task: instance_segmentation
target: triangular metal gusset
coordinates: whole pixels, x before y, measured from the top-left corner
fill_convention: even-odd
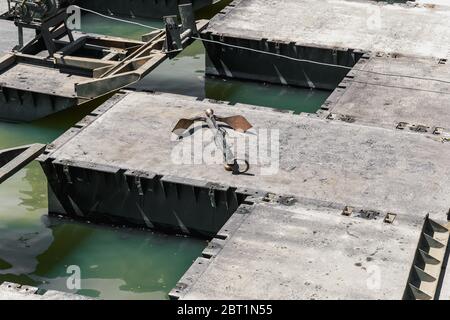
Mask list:
[[[427,216],[425,220],[411,270],[408,278],[408,282],[402,299],[409,300],[432,300],[437,298],[439,284],[442,278],[443,267],[449,240],[449,231],[448,227],[440,224],[432,220]]]

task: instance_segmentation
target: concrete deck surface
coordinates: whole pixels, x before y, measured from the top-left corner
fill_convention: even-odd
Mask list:
[[[323,113],[326,117],[330,113],[351,116],[359,123],[389,128],[395,128],[399,122],[406,122],[410,124],[423,125],[429,127],[431,132],[433,127],[441,127],[450,130],[450,69],[450,62],[441,63],[436,59],[420,59],[401,56],[394,58],[385,55],[381,57],[373,57],[369,59],[361,59],[354,69],[389,74],[387,75],[368,73],[355,70],[350,72],[348,76],[326,101],[324,107],[329,110]],[[392,75],[408,75],[408,77],[390,76]],[[430,79],[436,79],[445,81],[435,81]]]
[[[418,241],[423,219],[405,220],[401,217],[392,224],[383,223],[383,219],[369,220],[357,217],[346,217],[341,215],[342,210],[312,203],[306,204],[299,203],[290,207],[274,204],[258,203],[242,219],[241,224],[229,239],[222,241],[214,240],[220,247],[220,251],[211,259],[199,259],[180,281],[182,284],[189,276],[196,279],[181,295],[182,299],[305,299],[401,299],[408,281],[408,275]],[[203,263],[201,275],[195,276],[198,263]]]
[[[226,14],[218,14],[212,19],[207,31],[218,34],[240,38],[265,39],[279,41],[294,42],[300,45],[331,48],[348,48],[374,52],[395,53],[420,57],[426,57],[447,58],[450,53],[450,33],[445,30],[450,30],[450,6],[434,6],[414,3],[390,5],[385,2],[363,1],[321,0],[236,0],[225,10]]]
[[[183,279],[191,285],[181,294],[184,299],[264,298],[281,299],[401,299],[406,286],[426,214],[442,224],[446,223],[450,205],[450,143],[440,135],[395,129],[398,121],[449,129],[448,98],[450,91],[448,83],[422,79],[377,75],[353,70],[325,104],[328,110],[321,115],[299,115],[240,104],[233,106],[174,95],[128,92],[107,107],[101,107],[72,131],[50,146],[48,157],[57,161],[80,162],[92,167],[107,166],[172,177],[187,182],[193,179],[248,190],[293,197],[298,202],[291,206],[258,201],[245,215],[234,214],[228,224],[236,224],[226,240],[213,239],[221,249],[209,259],[200,258]],[[238,0],[211,21],[208,31],[229,36],[295,42],[299,45],[355,49],[373,52],[372,59],[361,59],[356,67],[379,72],[448,80],[450,76],[448,61],[450,49],[450,6],[412,3],[391,5],[366,1],[322,0]],[[197,128],[192,135],[180,141],[174,139],[171,130],[179,119],[200,115],[207,108],[213,108],[219,116],[244,115],[254,126],[247,135],[229,132],[236,143],[253,137],[264,139],[265,128],[279,134],[279,154],[260,155],[257,163],[252,163],[249,175],[236,176],[224,171],[221,164],[180,164],[173,150],[186,150],[190,158],[193,140],[208,133],[207,129]],[[345,205],[380,212],[376,219],[340,215]],[[354,117],[352,123],[325,119],[331,112]],[[444,279],[442,298],[449,298],[450,278],[448,273]],[[394,224],[388,224],[382,220],[387,212],[396,213]],[[267,173],[268,165],[276,165],[276,159],[280,159],[279,170]],[[200,143],[205,148],[213,143],[210,135]]]
[[[294,115],[246,105],[229,106],[168,94],[130,93],[120,101],[64,144],[47,156],[57,160],[80,161],[88,164],[108,166],[217,183],[239,188],[249,188],[285,195],[290,195],[333,202],[379,210],[385,210],[413,217],[424,217],[428,212],[444,219],[450,207],[449,193],[450,169],[448,162],[450,155],[450,145],[433,136],[346,123],[339,121],[329,121],[303,115]],[[235,176],[224,170],[221,164],[178,164],[179,158],[173,162],[172,153],[185,147],[191,148],[193,138],[209,130],[197,130],[194,135],[179,141],[174,140],[171,131],[178,119],[198,115],[208,108],[213,108],[219,116],[242,114],[255,126],[248,135],[236,134],[236,142],[243,141],[253,134],[261,136],[267,128],[279,130],[280,154],[279,171],[272,174],[266,174],[270,165],[276,165],[272,158],[275,154],[262,155],[249,171],[250,175]],[[203,142],[205,146],[212,143],[212,137],[205,137]]]
[[[75,90],[75,84],[84,82],[91,79],[91,78],[76,75],[67,73],[63,73],[58,70],[59,69],[21,63],[16,63],[4,72],[0,74],[0,83],[3,83],[10,87],[21,90],[57,96],[73,98],[77,97]],[[45,75],[46,81],[35,81],[40,78],[40,75]]]

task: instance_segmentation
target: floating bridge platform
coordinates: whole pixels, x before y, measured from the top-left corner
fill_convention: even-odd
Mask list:
[[[353,66],[364,53],[374,54],[379,53],[441,59],[447,59],[450,53],[450,34],[445,31],[450,29],[450,6],[443,4],[432,4],[419,1],[393,4],[383,1],[321,0],[235,0],[211,20],[209,26],[202,34],[203,39],[215,41],[205,43],[207,54],[207,75],[229,77],[315,88],[333,90],[347,73],[347,69],[307,63],[279,57],[279,54],[295,59],[307,59],[322,63],[335,64],[347,67]],[[238,46],[271,53],[267,55],[226,45]]]
[[[426,58],[400,57],[380,53],[373,57],[366,55],[355,65],[356,70],[350,71],[322,106],[318,112],[323,118],[342,120],[349,122],[356,121],[369,125],[402,130],[426,133],[433,133],[438,136],[445,132],[450,133],[450,63],[440,59]],[[409,75],[404,78],[400,75]]]
[[[49,212],[87,220],[129,224],[212,238],[209,246],[171,293],[171,297],[188,299],[205,298],[221,299],[232,298],[423,298],[450,297],[444,276],[448,237],[447,221],[450,207],[450,172],[448,162],[450,155],[450,143],[446,142],[447,133],[436,134],[366,124],[357,117],[351,122],[305,114],[296,115],[271,109],[238,104],[233,106],[221,103],[175,95],[139,92],[122,92],[103,105],[52,144],[39,159],[49,180]],[[243,115],[255,126],[248,134],[236,134],[233,141],[237,144],[252,135],[265,140],[265,129],[277,129],[279,137],[279,169],[272,172],[274,158],[268,153],[252,165],[247,175],[234,175],[224,170],[222,164],[180,163],[174,157],[174,150],[190,150],[196,136],[205,135],[207,129],[200,127],[189,137],[181,140],[173,139],[171,130],[179,119],[196,116],[209,107],[222,116]],[[212,142],[206,138],[201,140],[205,147]]]
[[[421,1],[390,4],[383,2],[340,0],[245,0],[236,0],[216,16],[202,34],[207,50],[207,74],[334,90],[317,114],[301,114],[241,104],[236,105],[169,94],[122,90],[50,145],[39,159],[48,179],[50,212],[83,220],[124,224],[203,237],[212,241],[169,294],[175,299],[450,299],[450,273],[448,268],[450,204],[450,140],[449,115],[450,79],[449,48],[450,7],[441,1]],[[251,162],[248,174],[235,175],[224,170],[222,163],[207,162],[196,150],[210,150],[213,138],[203,126],[193,127],[188,137],[176,139],[171,130],[180,119],[201,115],[207,108],[222,116],[243,115],[254,127],[245,134],[229,131],[232,145],[249,157],[256,151],[249,141],[269,142],[268,150],[257,147],[257,159]],[[322,64],[314,64],[281,58],[278,54],[297,59],[310,59]],[[252,52],[216,42],[252,48]],[[339,64],[345,68],[334,68],[323,64]]]

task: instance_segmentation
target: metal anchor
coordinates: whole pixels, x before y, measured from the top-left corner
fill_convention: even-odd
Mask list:
[[[205,112],[206,117],[201,116],[188,119],[180,119],[172,131],[172,132],[180,137],[183,136],[189,127],[196,122],[205,122],[214,134],[214,141],[218,149],[222,151],[225,170],[233,172],[233,174],[245,174],[250,168],[250,163],[245,159],[236,159],[226,139],[228,134],[224,128],[217,123],[220,122],[224,123],[236,131],[244,133],[249,130],[252,126],[245,117],[239,115],[227,117],[220,117],[215,115],[213,109],[207,109]],[[244,162],[244,168],[243,170],[239,164],[239,162]]]

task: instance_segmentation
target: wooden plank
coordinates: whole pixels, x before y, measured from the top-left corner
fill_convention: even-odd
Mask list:
[[[11,149],[0,151],[0,157],[6,159],[8,162],[0,168],[0,184],[2,183],[12,176],[35,159],[44,152],[46,145],[42,144],[33,144],[28,146],[23,146]]]

